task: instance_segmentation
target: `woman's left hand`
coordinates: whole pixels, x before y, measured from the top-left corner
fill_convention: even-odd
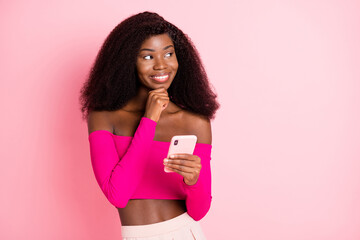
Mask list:
[[[175,154],[173,155],[174,157],[166,158],[164,160],[164,164],[168,169],[177,173],[184,177],[184,182],[188,185],[194,185],[197,181],[198,180],[201,168],[201,160],[199,156],[190,154],[184,154]]]

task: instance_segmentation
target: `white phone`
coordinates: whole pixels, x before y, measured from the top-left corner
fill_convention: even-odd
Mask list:
[[[176,135],[172,137],[169,148],[167,156],[168,159],[169,157],[169,156],[173,154],[182,153],[193,154],[196,144],[197,140],[197,136],[195,135]],[[174,172],[170,170],[164,166],[164,171],[167,172]]]

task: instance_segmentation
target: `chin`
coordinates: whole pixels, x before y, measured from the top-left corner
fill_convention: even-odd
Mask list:
[[[162,83],[158,83],[156,84],[152,83],[150,86],[154,89],[157,89],[163,87],[167,90],[171,85],[171,81],[170,83],[166,82]]]

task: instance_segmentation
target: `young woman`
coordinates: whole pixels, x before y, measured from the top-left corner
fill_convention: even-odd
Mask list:
[[[212,91],[197,51],[190,40],[182,31],[155,13],[143,12],[126,19],[113,29],[105,41],[96,59],[87,81],[82,88],[80,100],[82,105],[81,111],[88,124],[91,161],[96,179],[105,196],[119,211],[123,239],[206,239],[198,221],[206,215],[211,205],[211,173],[210,164],[212,144],[211,121],[220,105],[216,100],[216,94]],[[173,158],[166,159],[171,139],[174,135],[190,135],[197,135],[197,142],[193,154],[177,154]]]

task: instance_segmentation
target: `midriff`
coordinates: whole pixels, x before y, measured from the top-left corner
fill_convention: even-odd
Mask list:
[[[156,223],[168,220],[178,216],[182,214],[187,211],[186,209],[185,200],[156,199],[131,199],[127,204],[125,208],[117,208],[120,216],[121,223],[123,226],[138,225],[143,225]]]

